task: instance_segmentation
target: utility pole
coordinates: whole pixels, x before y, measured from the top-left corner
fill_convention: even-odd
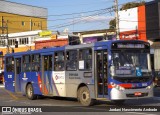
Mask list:
[[[4,28],[3,30],[4,24],[4,19],[2,15],[2,34],[4,34]]]
[[[118,41],[119,39],[119,21],[118,8],[118,0],[114,0],[115,4],[115,12],[116,26],[116,37]]]
[[[9,53],[9,44],[8,40],[9,42],[8,37],[8,22],[7,20],[5,27],[4,24],[4,17],[2,15],[2,26],[0,28],[2,31],[2,35],[0,35],[0,39],[2,40],[3,39],[7,39],[7,45],[3,44],[7,47],[7,51],[5,52]],[[6,30],[6,34],[5,32]]]
[[[6,33],[7,43],[7,53],[9,53],[9,45],[8,32],[8,23],[7,21],[6,27],[7,35]]]

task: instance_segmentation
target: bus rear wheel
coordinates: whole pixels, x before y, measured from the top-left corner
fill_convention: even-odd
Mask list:
[[[85,86],[80,88],[79,87],[78,94],[78,99],[82,105],[86,106],[90,106],[93,105],[93,99],[91,99],[89,89]]]
[[[31,100],[34,100],[38,97],[34,94],[34,90],[32,84],[28,84],[26,90],[26,94],[27,98]]]

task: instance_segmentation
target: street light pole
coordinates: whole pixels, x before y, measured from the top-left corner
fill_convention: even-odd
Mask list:
[[[3,36],[5,40],[6,38],[7,40],[7,45],[4,45],[7,47],[7,51],[5,52],[9,53],[9,46],[8,42],[9,44],[8,40],[9,42],[8,37],[8,25],[4,26],[6,27],[2,26],[4,27],[0,27],[0,29],[4,30],[1,32],[5,32],[3,31],[6,30],[6,34],[3,33],[2,36],[0,36],[1,37]],[[5,36],[4,37],[4,35],[5,35]],[[0,38],[0,39],[1,39],[1,38]]]
[[[119,40],[119,21],[118,8],[118,0],[113,1],[115,2],[115,12],[116,24],[116,33],[117,37],[116,35],[117,40]]]
[[[7,40],[7,53],[9,53],[9,45],[8,32],[8,23],[6,24],[7,34],[6,36]]]

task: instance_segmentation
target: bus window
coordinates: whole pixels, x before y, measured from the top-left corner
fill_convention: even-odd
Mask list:
[[[9,57],[7,58],[6,59],[6,68],[7,72],[14,72],[14,58],[13,57]]]
[[[79,60],[84,61],[84,69],[80,68],[78,69],[87,70],[91,70],[92,68],[92,49],[81,49],[79,52]]]
[[[32,55],[32,71],[40,71],[40,55],[38,54],[34,54],[36,55]]]
[[[23,56],[23,72],[29,72],[31,69],[31,63],[30,65],[31,61],[31,56],[30,55],[27,55]]]
[[[44,56],[44,70],[47,71],[52,71],[52,55],[48,55]]]
[[[73,50],[71,51],[67,51],[66,54],[66,70],[71,71],[77,70],[77,50]]]
[[[54,70],[57,71],[64,71],[64,52],[56,52],[54,56]]]
[[[20,74],[21,70],[21,58],[17,58],[16,61],[16,74]]]

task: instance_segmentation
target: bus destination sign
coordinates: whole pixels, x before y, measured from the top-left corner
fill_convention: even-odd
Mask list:
[[[119,43],[121,44],[117,44],[117,48],[145,48],[145,45],[143,44],[125,44]]]

